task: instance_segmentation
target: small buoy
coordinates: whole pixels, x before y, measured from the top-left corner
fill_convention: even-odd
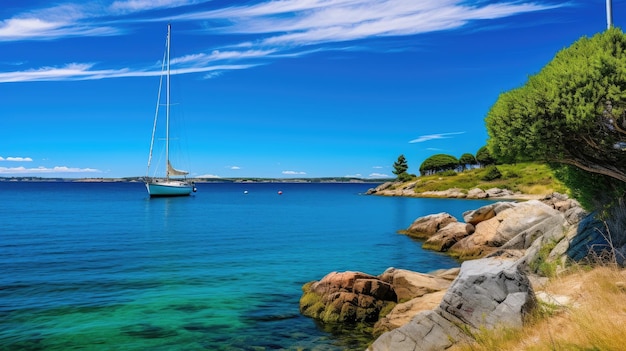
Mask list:
[[[197,192],[197,188],[195,187],[193,187],[193,190],[192,188],[193,192]]]
[[[278,191],[278,195],[282,195],[282,191]]]
[[[246,190],[245,189],[244,194],[248,194],[248,191]]]

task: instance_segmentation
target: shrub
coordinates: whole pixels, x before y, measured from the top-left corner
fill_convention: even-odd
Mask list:
[[[415,176],[404,172],[405,173],[400,173],[397,178],[399,182],[407,182],[412,180]]]
[[[485,173],[481,179],[485,181],[490,181],[501,178],[502,176],[501,172],[499,170],[496,166],[492,165],[491,165],[486,168],[486,172]]]

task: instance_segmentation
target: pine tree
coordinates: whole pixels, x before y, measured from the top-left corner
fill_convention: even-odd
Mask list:
[[[410,178],[410,176],[407,172],[408,168],[408,164],[404,155],[400,155],[397,160],[393,165],[394,170],[392,172],[397,176],[399,181],[404,181],[408,178]]]

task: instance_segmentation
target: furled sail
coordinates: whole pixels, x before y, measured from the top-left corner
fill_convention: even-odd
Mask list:
[[[167,174],[170,176],[180,176],[187,175],[188,173],[187,171],[179,170],[176,169],[172,167],[171,163],[168,161],[167,168]]]

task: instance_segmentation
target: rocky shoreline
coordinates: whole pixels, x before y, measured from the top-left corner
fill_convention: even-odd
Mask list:
[[[527,314],[538,306],[537,302],[552,298],[541,292],[542,284],[572,261],[596,260],[612,249],[624,253],[626,248],[610,248],[603,224],[584,211],[576,201],[560,194],[552,194],[538,198],[502,191],[481,191],[488,196],[482,198],[514,199],[523,201],[501,201],[464,213],[462,222],[445,212],[418,218],[409,227],[399,232],[423,240],[424,248],[444,252],[465,259],[460,268],[426,274],[391,268],[377,276],[359,272],[333,272],[319,280],[304,285],[300,306],[301,313],[325,323],[373,324],[373,337],[377,337],[367,351],[400,350],[444,350],[459,342],[470,342],[474,331],[505,327],[520,328],[525,324]],[[389,196],[401,196],[406,189],[387,190],[383,184],[370,194]],[[437,192],[437,196],[459,198],[457,189],[446,192]]]
[[[438,191],[415,192],[416,182],[403,183],[399,186],[394,182],[386,182],[375,188],[369,189],[366,194],[370,195],[391,196],[414,197],[448,198],[469,199],[486,199],[515,200],[522,201],[526,200],[541,199],[543,195],[524,194],[520,192],[514,192],[507,189],[496,188],[496,187],[484,190],[480,188],[473,188],[467,191],[459,188],[454,188]]]

